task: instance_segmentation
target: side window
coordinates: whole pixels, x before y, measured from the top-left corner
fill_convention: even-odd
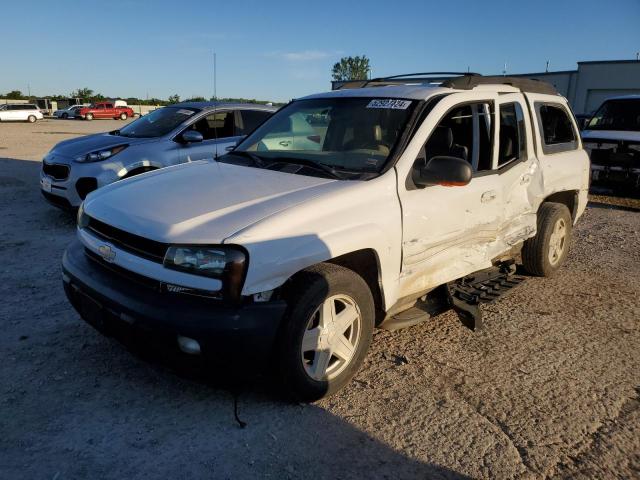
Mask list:
[[[113,105],[114,104],[105,104],[103,108],[110,109],[114,108]]]
[[[489,102],[480,102],[463,105],[453,108],[439,123],[431,134],[424,147],[421,156],[425,163],[435,156],[448,156],[461,158],[471,163],[474,171],[481,171],[492,170],[492,152],[493,104]]]
[[[240,121],[238,127],[238,135],[245,135],[250,133],[268,118],[273,114],[267,111],[247,110],[240,110],[239,113],[240,117]]]
[[[105,105],[103,104],[98,104],[97,107],[97,109],[104,109],[105,107]]]
[[[526,133],[523,110],[519,103],[509,103],[500,105],[499,145],[498,168],[511,162],[522,159],[526,157]]]
[[[545,154],[556,153],[573,150],[577,148],[577,144],[576,135],[568,113],[565,108],[560,105],[545,104],[537,103],[536,108],[540,131],[542,132],[543,150]]]
[[[217,112],[208,115],[202,118],[193,124],[192,128],[200,132],[203,136],[203,140],[209,140],[234,136],[234,117],[233,112]]]

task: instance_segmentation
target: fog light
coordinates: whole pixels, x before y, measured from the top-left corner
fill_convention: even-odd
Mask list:
[[[201,354],[201,350],[199,342],[194,339],[182,336],[178,336],[177,339],[179,347],[182,351],[188,354],[197,355]]]

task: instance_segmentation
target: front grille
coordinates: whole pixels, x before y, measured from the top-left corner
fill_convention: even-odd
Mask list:
[[[68,165],[58,164],[50,164],[43,161],[42,168],[43,172],[47,175],[57,180],[64,180],[68,178],[70,172],[70,168]]]
[[[170,245],[152,240],[118,229],[89,216],[88,229],[97,236],[119,248],[133,254],[158,263],[162,263],[166,252]]]
[[[105,261],[98,255],[85,247],[85,255],[92,260],[104,268],[114,273],[138,284],[156,291],[161,291],[161,285],[159,281],[153,279],[136,273]]]

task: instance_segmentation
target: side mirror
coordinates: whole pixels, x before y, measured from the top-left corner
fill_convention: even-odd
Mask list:
[[[462,186],[466,185],[471,181],[473,172],[470,163],[462,158],[447,156],[437,156],[430,159],[426,165],[421,167],[414,177],[414,181],[417,185],[424,186],[434,185],[451,186]]]
[[[203,135],[199,132],[195,130],[187,130],[181,135],[181,139],[186,143],[198,143],[203,141]]]

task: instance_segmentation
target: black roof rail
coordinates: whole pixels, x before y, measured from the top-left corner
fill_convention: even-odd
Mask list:
[[[464,77],[459,77],[448,79],[442,82],[441,86],[456,89],[469,90],[480,85],[508,85],[518,89],[523,92],[527,93],[537,93],[553,95],[560,95],[555,87],[549,83],[535,79],[519,77],[497,76],[468,76]]]
[[[389,76],[385,77],[379,77],[367,80],[358,80],[346,81],[336,89],[363,88],[369,86],[382,86],[406,83],[407,81],[411,81],[415,82],[424,81],[442,80],[442,77],[455,77],[476,76],[480,76],[480,74],[472,72],[422,72],[418,73],[413,73]]]

